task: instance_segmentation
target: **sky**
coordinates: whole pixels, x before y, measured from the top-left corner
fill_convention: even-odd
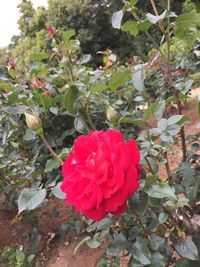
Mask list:
[[[19,12],[17,8],[18,4],[22,1],[20,0],[4,0],[6,1],[2,1],[0,9],[0,47],[2,47],[8,45],[13,35],[17,35],[19,32],[17,22],[19,18]],[[39,6],[43,6],[47,7],[47,0],[32,0],[33,5],[36,9]]]

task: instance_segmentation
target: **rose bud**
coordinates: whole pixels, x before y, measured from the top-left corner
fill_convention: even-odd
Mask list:
[[[36,78],[34,78],[33,82],[33,86],[38,89],[42,88],[42,84],[40,80]]]
[[[6,64],[6,67],[9,69],[14,68],[16,64],[14,60],[13,59],[9,59]]]
[[[32,115],[28,113],[25,112],[26,123],[28,127],[29,128],[34,131],[39,135],[43,134],[42,123],[41,119],[36,115]]]
[[[48,34],[50,35],[54,35],[57,31],[53,26],[49,26],[47,29]]]
[[[113,107],[109,106],[108,107],[106,111],[106,117],[109,122],[116,122],[118,119],[118,113]]]

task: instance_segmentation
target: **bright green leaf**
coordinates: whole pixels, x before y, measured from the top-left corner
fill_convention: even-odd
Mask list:
[[[122,25],[121,29],[126,32],[130,32],[133,36],[137,36],[138,32],[139,32],[138,28],[138,24],[136,22],[132,21],[127,21],[126,23]]]
[[[131,71],[128,69],[127,69],[123,71],[119,71],[113,75],[109,81],[109,84],[108,85],[111,90],[114,90],[123,85],[130,80],[131,76]]]

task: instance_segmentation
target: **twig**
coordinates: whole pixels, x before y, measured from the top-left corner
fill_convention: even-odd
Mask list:
[[[58,155],[57,155],[49,144],[45,137],[43,136],[45,135],[41,135],[41,137],[45,146],[49,149],[50,152],[54,157],[56,159],[59,161],[62,166],[63,162]]]

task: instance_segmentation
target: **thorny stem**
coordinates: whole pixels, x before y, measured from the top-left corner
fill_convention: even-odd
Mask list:
[[[90,116],[89,111],[89,103],[87,102],[86,110],[85,114],[86,112],[86,116],[92,130],[95,130],[96,129]]]
[[[153,44],[155,48],[159,51],[162,56],[164,56],[162,52],[152,36],[150,34],[147,29],[145,32],[145,33],[149,39]],[[136,21],[138,21],[139,23],[140,19],[134,10],[131,11],[133,12],[131,12]]]
[[[134,218],[135,218],[138,224],[144,233],[148,238],[149,240],[150,238],[150,237],[149,233],[146,229],[138,215],[134,214]]]
[[[60,158],[54,151],[46,139],[42,133],[41,137],[44,144],[49,150],[50,152],[54,157],[54,158],[58,160],[61,165],[63,164],[63,162]]]
[[[154,0],[150,0],[151,2],[152,7],[156,16],[159,16],[156,6]],[[163,34],[165,34],[165,30],[163,25],[161,21],[158,21],[158,23],[159,27]]]
[[[170,0],[168,0],[168,5],[167,9],[168,15],[168,24],[166,37],[167,47],[167,63],[168,73],[167,71],[168,75],[168,85],[170,85],[171,80],[171,76],[170,61],[171,54],[170,51],[170,46],[171,42],[170,37],[170,19],[169,15],[170,11]]]
[[[145,157],[145,159],[149,168],[149,169],[154,176],[155,173],[152,167],[151,166],[150,161],[149,163],[148,157]]]
[[[180,132],[181,141],[182,149],[182,161],[185,162],[187,158],[187,150],[185,138],[185,130],[183,125]],[[178,107],[178,111],[181,116],[182,114],[182,109],[181,102],[179,98],[179,94],[176,90],[175,96],[176,98],[176,102]]]
[[[168,180],[170,180],[172,176],[169,163],[168,158],[167,152],[165,152],[164,155],[164,157],[166,160],[165,166],[168,178]]]

